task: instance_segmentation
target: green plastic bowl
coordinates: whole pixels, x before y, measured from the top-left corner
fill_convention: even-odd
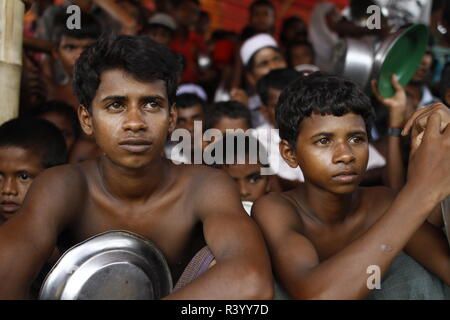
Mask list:
[[[389,36],[382,44],[375,57],[374,65],[375,69],[375,80],[377,78],[378,90],[382,97],[386,98],[391,97],[396,93],[391,83],[391,78],[392,74],[397,74],[399,83],[403,86],[407,85],[414,75],[421,62],[426,50],[428,39],[428,27],[424,24],[415,24],[405,30],[402,30]]]

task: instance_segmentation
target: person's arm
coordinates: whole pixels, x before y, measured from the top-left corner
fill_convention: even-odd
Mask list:
[[[405,91],[398,81],[396,76],[392,75],[391,82],[395,89],[395,96],[388,98],[383,98],[379,93],[376,87],[376,81],[372,80],[371,85],[373,93],[377,100],[385,106],[389,111],[389,129],[402,130],[406,120],[406,114],[407,100]],[[399,191],[405,183],[405,169],[403,164],[401,148],[401,136],[399,131],[398,136],[389,134],[388,139],[387,168],[387,179],[388,177],[387,185],[394,190]]]
[[[203,223],[203,230],[205,239],[216,260],[216,264],[203,274],[188,285],[169,295],[166,299],[244,299],[271,299],[273,294],[273,284],[269,257],[261,234],[257,226],[243,209],[240,198],[233,181],[220,170],[209,171],[209,175],[201,178],[194,198],[200,219]]]
[[[80,211],[80,206],[83,202],[84,194],[80,191],[84,181],[77,170],[65,166],[48,169],[39,175],[33,183],[28,192],[21,208],[14,216],[0,227],[0,299],[24,299],[28,297],[28,289],[45,262],[51,255],[56,245],[57,237],[74,215]]]
[[[114,1],[108,0],[94,0],[95,5],[96,4],[111,16],[115,20],[119,22],[122,28],[121,32],[122,34],[135,35],[137,31],[138,24],[135,18],[130,14],[119,4]]]
[[[433,225],[426,221],[413,235],[405,248],[405,252],[430,271],[437,275],[440,278],[450,287],[450,247],[445,234],[442,229]]]
[[[275,272],[291,296],[297,299],[361,299],[367,296],[369,292],[367,284],[368,277],[367,268],[373,265],[378,267],[382,275],[386,272],[393,260],[423,223],[433,208],[450,193],[450,129],[439,132],[440,118],[435,115],[429,118],[423,140],[410,162],[410,179],[394,200],[386,213],[361,236],[335,255],[323,261],[319,261],[318,254],[312,243],[300,233],[300,227],[293,222],[294,208],[276,202],[269,196],[263,197],[254,204],[252,214],[261,228],[266,239],[271,254]]]

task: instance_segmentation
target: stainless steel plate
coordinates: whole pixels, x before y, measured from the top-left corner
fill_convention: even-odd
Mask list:
[[[39,300],[151,300],[161,298],[169,294],[172,289],[172,281],[170,270],[164,257],[157,247],[147,239],[127,231],[110,231],[93,237],[69,249],[58,261],[46,277],[39,296]]]

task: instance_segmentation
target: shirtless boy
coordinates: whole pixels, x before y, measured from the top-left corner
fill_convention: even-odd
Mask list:
[[[144,236],[156,244],[165,256],[175,282],[196,251],[207,243],[217,261],[216,265],[190,284],[166,297],[173,299],[243,299],[272,298],[272,287],[270,261],[260,231],[242,207],[233,181],[222,171],[199,166],[177,166],[160,156],[168,134],[174,129],[176,121],[176,109],[173,103],[175,95],[177,74],[179,70],[177,59],[167,48],[145,37],[120,36],[115,39],[102,38],[82,53],[75,67],[74,78],[75,91],[80,102],[78,113],[83,132],[93,136],[104,154],[98,159],[75,165],[58,166],[45,171],[35,180],[19,213],[0,227],[0,298],[26,298],[28,286],[52,252],[59,235],[65,230],[75,243],[108,230],[127,230]]]
[[[305,77],[301,77],[284,90],[276,108],[276,115],[281,137],[280,150],[283,157],[292,168],[299,165],[305,177],[305,183],[293,190],[279,194],[270,194],[257,201],[253,206],[252,215],[262,229],[270,252],[275,275],[290,297],[297,299],[361,299],[369,296],[368,276],[368,266],[377,266],[383,278],[393,261],[403,250],[422,266],[437,276],[448,286],[450,282],[450,256],[448,243],[442,231],[426,222],[427,217],[432,209],[450,194],[450,126],[440,126],[442,116],[437,112],[429,115],[421,144],[417,147],[410,161],[408,182],[396,196],[390,189],[382,187],[363,188],[358,186],[366,169],[368,158],[368,140],[369,124],[373,113],[369,99],[352,82],[324,73],[315,73]]]

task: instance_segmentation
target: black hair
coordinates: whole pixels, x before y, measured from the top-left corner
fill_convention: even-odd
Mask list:
[[[176,96],[175,100],[175,104],[177,108],[182,109],[189,108],[197,104],[201,106],[202,110],[204,109],[205,105],[205,101],[198,96],[197,94],[193,93],[184,93]]]
[[[287,141],[291,146],[295,147],[300,128],[300,124],[306,117],[310,117],[312,113],[318,113],[322,115],[328,115],[341,116],[350,112],[357,114],[363,117],[365,123],[368,136],[370,136],[370,131],[375,114],[369,98],[360,88],[357,84],[347,79],[323,72],[316,72],[306,76],[301,75],[282,92],[278,101],[275,112],[281,138]]]
[[[173,7],[175,8],[181,5],[185,2],[191,2],[195,3],[195,4],[200,6],[201,5],[199,1],[200,0],[170,0]]]
[[[78,28],[70,29],[67,26],[67,21],[68,15],[64,12],[60,13],[54,19],[54,27],[51,36],[52,41],[55,46],[59,46],[60,43],[63,36],[66,36],[78,39],[98,39],[102,33],[102,29],[101,25],[95,17],[89,13],[85,13],[81,12],[80,19],[81,28],[77,29]]]
[[[286,18],[283,22],[282,27],[280,33],[280,42],[285,46],[289,45],[288,44],[288,40],[286,37],[286,32],[287,30],[292,28],[292,27],[295,23],[300,22],[304,24],[305,26],[305,33],[301,35],[305,38],[307,38],[307,33],[306,24],[303,19],[297,16],[292,16],[288,18]]]
[[[304,40],[300,40],[298,41],[294,41],[287,44],[286,51],[286,57],[287,63],[292,67],[296,67],[291,64],[292,52],[291,54],[292,48],[294,48],[300,46],[305,46],[309,48],[312,54],[314,60],[315,56],[315,51],[313,45],[308,41]]]
[[[268,102],[268,92],[270,88],[279,90],[283,90],[285,88],[296,79],[297,79],[301,74],[292,68],[281,68],[283,69],[278,69],[270,71],[269,73],[260,79],[257,83],[257,92],[263,104],[267,106]]]
[[[218,160],[220,161],[209,164],[216,168],[221,168],[227,164],[260,164],[264,167],[269,167],[268,156],[267,150],[264,146],[253,134],[240,132],[234,133],[225,133],[222,138],[218,139],[206,147],[211,150],[212,157],[216,156],[215,151],[218,150],[222,151],[222,156]]]
[[[78,119],[77,113],[75,111],[72,106],[62,101],[56,100],[50,100],[45,102],[38,105],[32,109],[29,115],[35,117],[39,117],[47,113],[56,113],[61,115],[69,121],[71,126],[74,133],[74,138],[77,139],[79,138],[81,131],[80,125]]]
[[[261,48],[254,53],[253,54],[244,67],[246,71],[251,73],[253,71],[255,59],[256,54],[261,50],[265,48],[271,48],[277,52],[281,55],[283,55],[280,49],[280,48],[272,46],[267,46],[262,48]]]
[[[214,127],[222,118],[227,117],[234,119],[238,119],[240,118],[245,119],[250,129],[252,127],[250,110],[243,104],[239,102],[235,101],[226,101],[224,102],[218,102],[213,104],[206,108],[205,112],[204,121],[204,130],[206,130]]]
[[[441,79],[439,85],[440,97],[442,101],[445,101],[445,95],[448,89],[449,91],[450,87],[450,62],[447,62],[443,69],[442,73],[441,74]]]
[[[268,0],[256,0],[252,2],[249,8],[249,12],[252,13],[255,8],[260,6],[264,6],[268,7],[274,11],[275,11],[275,8],[272,2]]]
[[[75,92],[79,102],[89,110],[91,110],[91,104],[93,99],[100,84],[100,77],[102,72],[113,69],[121,69],[133,76],[136,80],[144,82],[151,82],[157,80],[163,80],[165,83],[169,102],[169,106],[174,102],[176,94],[178,75],[180,71],[180,65],[179,56],[173,53],[165,46],[156,42],[145,36],[134,36],[122,35],[115,37],[106,35],[101,37],[87,48],[80,56],[75,65],[73,83]]]
[[[65,141],[62,134],[58,128],[47,120],[28,117],[11,119],[0,126],[0,147],[19,147],[28,150],[40,156],[43,167],[47,168],[63,164],[67,162],[66,147]]]

